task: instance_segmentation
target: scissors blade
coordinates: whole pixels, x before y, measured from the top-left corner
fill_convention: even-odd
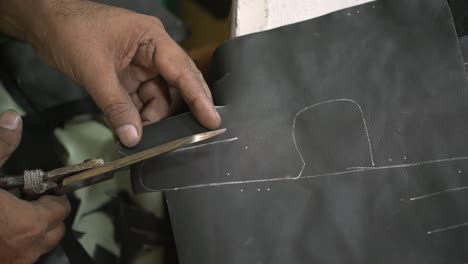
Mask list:
[[[218,130],[202,133],[175,140],[156,147],[122,158],[105,164],[99,167],[87,170],[64,179],[63,182],[63,186],[72,185],[79,182],[90,179],[96,176],[105,174],[131,165],[153,157],[159,155],[172,151],[184,146],[206,140],[224,133],[227,130],[225,129]]]

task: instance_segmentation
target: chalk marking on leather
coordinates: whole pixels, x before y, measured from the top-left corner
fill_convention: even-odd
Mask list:
[[[296,139],[295,136],[295,131],[296,121],[298,117],[299,116],[304,112],[314,107],[330,103],[337,102],[350,102],[356,105],[360,111],[367,139],[369,151],[370,159],[373,167],[375,164],[373,154],[372,146],[367,125],[363,111],[360,105],[355,101],[351,99],[347,99],[345,98],[343,99],[335,99],[327,101],[317,103],[306,107],[298,112],[295,116],[293,120],[292,131],[292,136],[294,145],[297,152],[300,158],[302,163],[302,167],[297,177],[294,177],[297,179],[301,177],[306,165],[306,163],[297,145]]]
[[[189,150],[201,147],[203,147],[216,144],[232,142],[238,140],[238,138],[236,137],[234,138],[232,138],[223,140],[215,141],[208,143],[198,145],[189,147],[181,148],[174,151],[172,152],[177,152]]]
[[[234,185],[256,183],[268,182],[285,181],[298,180],[323,177],[328,176],[335,176],[348,174],[352,174],[357,172],[361,172],[390,169],[401,168],[415,167],[423,165],[446,162],[455,161],[468,160],[468,156],[460,156],[462,157],[447,158],[445,159],[431,160],[413,163],[393,165],[389,166],[375,167],[370,167],[359,169],[343,171],[331,173],[320,174],[308,176],[303,176],[300,178],[287,177],[283,178],[263,179],[242,181],[236,181],[216,183],[202,184],[188,186],[175,188],[169,188],[153,189],[146,186],[143,182],[141,176],[141,170],[144,165],[144,162],[140,168],[140,172],[139,174],[140,182],[144,189],[148,191],[160,191],[183,190],[210,187],[214,187],[230,185]]]
[[[447,227],[433,230],[429,231],[427,231],[427,234],[431,234],[447,231],[461,227],[466,226],[468,226],[468,222],[466,222],[461,224],[460,224]]]
[[[217,183],[201,184],[175,188],[169,189],[153,189],[148,187],[144,185],[140,176],[140,182],[146,190],[151,191],[159,191],[184,190],[200,188],[211,187],[216,187],[228,185],[232,185],[245,184],[253,183],[272,182],[281,181],[298,180],[315,177],[319,177],[337,175],[350,173],[352,171],[345,171],[343,172],[332,173],[310,176],[304,176],[299,179],[295,178],[287,178],[265,179],[254,180],[242,181],[236,181]]]
[[[367,166],[365,167],[350,167],[346,169],[349,170],[358,170],[367,169],[374,168],[376,167],[371,167]]]
[[[449,189],[433,193],[416,197],[414,197],[410,198],[410,201],[413,201],[428,198],[440,195],[447,193],[460,191],[464,190],[468,190],[468,186],[463,186],[465,187],[461,187]]]
[[[459,157],[447,158],[443,159],[431,160],[418,162],[412,163],[401,164],[385,166],[373,167],[369,167],[365,169],[365,171],[376,170],[385,169],[400,168],[413,167],[417,166],[430,164],[443,162],[458,161],[464,160],[468,160],[468,156],[461,156]]]

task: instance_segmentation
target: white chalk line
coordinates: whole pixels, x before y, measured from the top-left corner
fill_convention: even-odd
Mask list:
[[[296,114],[293,121],[292,132],[293,141],[296,150],[303,164],[300,172],[298,176],[294,178],[286,177],[287,178],[265,179],[242,181],[234,181],[218,183],[214,183],[194,185],[183,187],[161,190],[150,188],[144,184],[141,177],[139,177],[140,183],[143,188],[148,191],[170,191],[194,189],[199,188],[214,187],[232,185],[267,182],[286,181],[293,180],[306,179],[329,176],[333,176],[376,170],[380,170],[412,167],[435,163],[455,161],[468,160],[468,157],[458,157],[443,159],[425,161],[413,163],[375,167],[372,146],[366,120],[362,108],[356,101],[349,99],[334,99],[309,106],[303,109]],[[368,143],[370,158],[373,167],[355,167],[349,168],[345,171],[307,176],[301,177],[306,165],[306,163],[297,145],[294,131],[297,117],[304,112],[314,107],[333,102],[350,102],[355,104],[358,108],[361,114]],[[411,201],[423,199],[440,195],[446,193],[467,190],[468,186],[455,188],[416,197],[410,198]],[[208,143],[190,147],[179,149],[173,152],[178,152],[197,148],[221,143],[225,143],[234,141],[239,139],[237,137],[229,139],[223,140]],[[468,226],[468,222],[460,224],[428,231],[427,234],[432,234],[447,231],[461,227]],[[140,167],[140,175],[144,165],[144,162]],[[218,106],[215,108],[222,108],[226,106]],[[468,63],[463,64],[467,65]]]
[[[355,101],[351,99],[347,99],[345,98],[343,99],[335,99],[314,104],[307,107],[306,107],[298,112],[293,119],[292,132],[293,143],[302,163],[302,167],[298,175],[298,176],[294,178],[297,179],[301,177],[306,165],[306,163],[297,145],[295,134],[296,119],[304,112],[314,107],[319,106],[325,104],[336,102],[350,102],[356,105],[360,111],[367,139],[372,166],[376,166],[375,165],[373,154],[372,146],[367,125],[363,111],[360,105]]]
[[[241,181],[235,181],[216,183],[201,184],[182,187],[174,188],[166,188],[156,189],[146,186],[140,177],[140,182],[144,189],[148,191],[169,191],[184,190],[201,188],[210,187],[217,187],[231,185],[247,184],[256,183],[270,182],[283,181],[300,180],[307,179],[316,178],[328,176],[335,176],[339,175],[352,174],[357,172],[361,172],[381,170],[403,168],[413,167],[430,164],[438,163],[455,161],[468,160],[468,156],[464,156],[462,157],[458,157],[425,161],[405,164],[399,164],[387,166],[375,167],[362,168],[362,169],[349,170],[331,173],[327,173],[308,176],[303,176],[299,178],[295,177],[276,178],[270,179],[264,179]],[[139,168],[141,169],[143,167],[144,163]],[[139,174],[141,176],[141,170]]]
[[[348,170],[359,170],[364,169],[375,168],[373,167],[366,166],[364,167],[350,167],[346,169]]]
[[[460,156],[462,157],[457,157],[441,159],[424,161],[420,162],[411,163],[403,164],[398,164],[386,166],[370,167],[364,168],[361,170],[369,171],[367,170],[384,169],[399,168],[412,167],[422,165],[431,164],[436,163],[453,161],[468,160],[468,156]]]
[[[178,149],[172,152],[179,152],[194,149],[211,145],[215,145],[216,144],[232,142],[238,140],[238,138],[236,137],[232,138],[223,140],[215,141],[209,143],[201,144],[193,146],[182,148]]]
[[[461,224],[460,224],[447,227],[433,230],[429,231],[427,231],[427,234],[431,234],[447,231],[458,228],[466,226],[468,226],[468,222],[466,222]]]
[[[297,145],[294,131],[297,117],[304,112],[314,107],[328,103],[339,102],[350,102],[356,105],[360,111],[368,143],[370,158],[373,167],[353,167],[349,168],[345,171],[333,173],[320,174],[309,176],[303,176],[302,178],[311,178],[329,176],[340,175],[349,173],[396,168],[402,168],[434,163],[451,161],[464,160],[468,159],[468,157],[459,157],[435,160],[426,161],[414,163],[394,165],[375,167],[372,146],[366,120],[361,106],[355,100],[343,98],[345,99],[335,99],[314,104],[304,108],[296,114],[293,120],[292,133],[293,143],[302,163],[302,167],[297,177],[290,177],[270,179],[264,179],[244,181],[234,181],[218,183],[201,184],[183,187],[168,189],[166,190],[179,190],[209,187],[229,185],[253,183],[270,182],[278,181],[295,180],[301,178],[304,169],[305,169],[306,163]],[[221,143],[226,143],[238,140],[238,138],[237,137],[229,139],[222,140],[179,149],[174,151],[175,152],[184,151]],[[453,192],[468,189],[468,186],[465,187],[455,188],[417,197],[410,198],[411,201],[427,198],[449,192]],[[161,190],[149,188],[145,185],[140,176],[140,183],[147,191],[161,191]],[[216,108],[222,108],[226,106],[216,106]],[[140,169],[144,166],[142,165]]]
[[[440,195],[447,193],[460,191],[464,190],[468,190],[468,186],[463,186],[465,187],[461,187],[449,189],[433,193],[416,197],[414,197],[410,198],[410,201],[412,201],[424,199]]]

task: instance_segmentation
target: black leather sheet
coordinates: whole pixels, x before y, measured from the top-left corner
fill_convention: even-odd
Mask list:
[[[357,172],[330,177],[292,181],[282,181],[257,184],[244,184],[166,193],[181,263],[267,263],[271,264],[324,263],[465,263],[468,258],[467,191],[457,191],[434,194],[440,191],[468,185],[468,177],[454,173],[453,168],[468,169],[465,162],[455,162],[437,166],[430,165],[407,169],[376,170],[364,173]],[[419,197],[431,193],[435,195],[425,198]]]
[[[309,21],[271,31],[240,38],[229,42],[219,49],[215,57],[218,80],[212,85],[214,98],[223,118],[223,127],[228,128],[228,133],[207,143],[203,142],[199,148],[191,148],[151,160],[133,171],[137,190],[159,190],[196,187],[209,184],[256,180],[286,179],[331,174],[368,167],[380,168],[468,156],[468,148],[458,142],[468,136],[466,78],[463,71],[462,60],[447,4],[443,1],[414,1],[381,1],[345,10]],[[188,114],[145,128],[143,144],[134,151],[201,130]],[[159,177],[151,177],[155,171]]]
[[[219,109],[228,133],[198,147],[186,149],[153,159],[133,168],[132,178],[136,192],[177,189],[166,193],[181,263],[466,263],[468,258],[468,148],[465,140],[468,135],[467,82],[460,51],[447,3],[442,0],[383,0],[344,10],[309,21],[236,39],[225,44],[218,51],[215,58],[216,82],[212,85],[215,102],[223,107]],[[143,143],[137,150],[203,129],[186,114],[146,128]]]
[[[468,36],[464,36],[459,38],[460,47],[463,55],[465,70],[468,75]]]
[[[468,2],[464,0],[448,0],[453,16],[454,23],[458,34],[459,36],[463,36],[468,34]]]

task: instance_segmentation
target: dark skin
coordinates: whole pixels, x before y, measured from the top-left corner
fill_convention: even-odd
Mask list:
[[[36,201],[30,202],[24,201],[17,198],[8,192],[0,189],[0,263],[33,263],[43,254],[54,248],[59,242],[63,236],[64,232],[64,226],[63,222],[70,210],[70,206],[66,197],[45,196]],[[21,119],[16,112],[10,110],[0,115],[0,167],[4,163],[17,147],[21,139],[22,125]]]
[[[158,121],[168,116],[182,99],[188,105],[199,122],[212,130],[220,126],[221,121],[214,107],[209,89],[202,75],[193,62],[181,48],[171,39],[158,19],[119,8],[112,7],[85,0],[0,0],[0,31],[15,38],[29,42],[48,65],[60,71],[84,87],[104,113],[110,125],[122,144],[131,147],[137,145],[142,136],[142,126]],[[47,196],[33,203],[18,200],[4,191],[0,191],[0,263],[32,263],[58,243],[63,235],[63,220],[70,210],[65,198]],[[14,150],[20,139],[22,126],[20,119],[15,112],[9,111],[0,116],[0,166]],[[11,228],[12,223],[23,223],[17,228]],[[34,221],[36,217],[42,221]]]

